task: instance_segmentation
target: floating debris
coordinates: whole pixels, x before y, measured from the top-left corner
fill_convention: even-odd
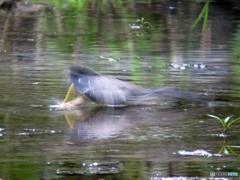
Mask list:
[[[116,62],[120,60],[121,59],[108,58],[109,57],[99,56],[101,59],[105,59],[111,62]]]

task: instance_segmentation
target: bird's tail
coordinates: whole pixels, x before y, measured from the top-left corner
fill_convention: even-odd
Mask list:
[[[157,89],[153,90],[153,94],[157,96],[161,95],[166,97],[168,98],[172,98],[178,100],[184,100],[188,101],[193,102],[207,103],[211,100],[205,96],[197,94],[197,93],[190,92],[184,91],[179,90],[175,88],[159,88],[161,89]]]
[[[190,92],[182,91],[175,88],[167,87],[163,88],[149,89],[142,90],[139,94],[139,91],[137,94],[133,94],[133,96],[128,99],[131,105],[132,104],[147,104],[163,102],[170,101],[180,101],[185,100],[183,101],[193,102],[208,103],[211,101],[210,99],[205,97],[205,96]]]

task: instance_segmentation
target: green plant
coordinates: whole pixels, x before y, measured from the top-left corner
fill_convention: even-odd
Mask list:
[[[152,28],[152,26],[149,22],[145,21],[143,17],[141,19],[137,19],[136,22],[138,22],[140,24],[142,28],[144,27],[148,28]]]
[[[208,17],[209,7],[209,1],[207,1],[204,6],[202,10],[196,19],[191,27],[192,30],[196,25],[197,25],[199,21],[203,18],[203,22],[202,31],[205,31],[206,29]]]
[[[233,155],[237,155],[239,154],[235,151],[237,150],[233,150],[235,149],[239,148],[238,149],[240,148],[239,146],[231,146],[226,144],[226,141],[223,146],[218,153],[220,154]]]
[[[208,113],[208,116],[218,120],[221,122],[221,123],[225,134],[227,131],[231,126],[231,125],[240,120],[240,117],[239,117],[235,119],[231,120],[231,116],[229,116],[224,119],[223,119],[219,117],[214,115],[209,115]]]

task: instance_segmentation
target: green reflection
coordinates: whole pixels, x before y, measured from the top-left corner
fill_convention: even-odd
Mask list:
[[[40,176],[41,178],[42,170],[42,165],[38,162],[42,162],[41,157],[25,156],[20,156],[18,157],[14,156],[14,160],[13,160],[10,162],[1,162],[0,169],[0,178],[3,179],[39,179]],[[6,158],[7,157],[3,158],[6,159]]]
[[[235,31],[234,37],[232,41],[231,59],[232,64],[231,69],[232,69],[234,73],[232,79],[233,80],[235,84],[235,89],[236,87],[237,91],[235,91],[235,96],[240,96],[240,90],[239,92],[240,86],[239,88],[240,80],[240,70],[239,65],[240,49],[240,25],[239,23],[236,29],[236,33]]]
[[[202,31],[205,31],[206,29],[208,17],[209,9],[209,1],[207,1],[203,7],[199,15],[194,22],[191,28],[192,29],[198,24],[201,19],[203,19]]]
[[[49,0],[44,2],[44,3],[50,5],[56,6],[57,9],[62,10],[68,10],[70,9],[73,14],[77,14],[82,11],[89,8],[90,7],[102,10],[106,10],[106,6],[111,6],[115,8],[122,8],[124,4],[128,4],[132,2],[132,0],[129,0],[124,3],[123,4],[122,0],[110,0],[106,1],[92,0],[68,0],[64,1],[56,0]],[[42,0],[33,0],[30,2],[35,3],[43,3],[43,2]]]

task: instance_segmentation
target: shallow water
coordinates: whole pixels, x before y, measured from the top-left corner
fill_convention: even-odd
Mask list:
[[[1,10],[0,75],[1,88],[0,93],[0,179],[155,179],[160,179],[164,177],[210,177],[210,172],[215,171],[214,177],[229,177],[228,171],[239,174],[239,122],[234,123],[225,134],[219,121],[207,116],[211,114],[224,118],[230,116],[234,119],[240,116],[239,107],[239,67],[239,13],[237,8],[216,2],[210,3],[209,18],[206,31],[202,32],[200,23],[191,31],[191,26],[205,4],[186,1],[178,2],[164,1],[147,3],[140,1],[115,3],[109,1],[104,4],[89,2],[79,6],[62,7],[55,5],[32,5],[20,3],[17,8],[9,12]],[[169,86],[204,95],[212,100],[211,104],[191,103],[168,103],[163,105],[116,108],[107,108],[89,104],[85,107],[69,111],[56,110],[48,106],[62,101],[70,84],[65,69],[74,63],[81,64],[102,73],[145,87],[160,87]],[[141,17],[146,21],[151,23],[152,28],[135,28],[132,24]]]

